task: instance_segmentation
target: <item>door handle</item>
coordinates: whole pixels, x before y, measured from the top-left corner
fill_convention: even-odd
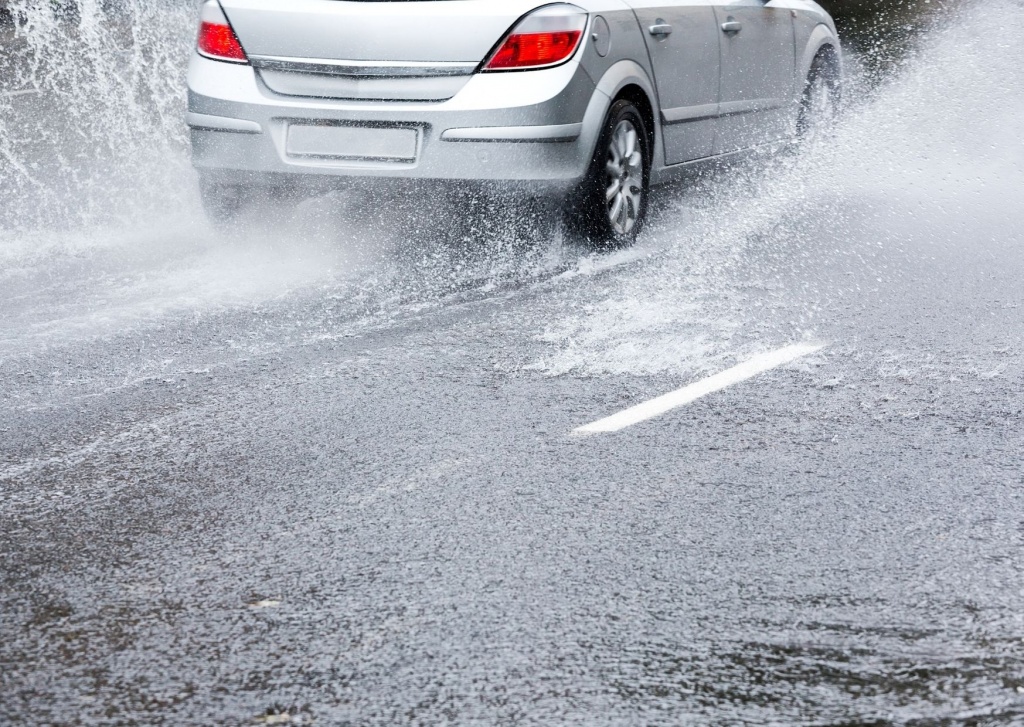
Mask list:
[[[674,31],[671,25],[664,22],[659,19],[655,25],[650,26],[649,31],[652,36],[659,37],[667,37]]]
[[[741,22],[740,22],[731,19],[721,25],[721,30],[727,34],[732,34],[739,33],[743,27]]]

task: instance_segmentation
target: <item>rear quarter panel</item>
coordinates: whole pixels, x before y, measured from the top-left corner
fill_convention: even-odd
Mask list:
[[[596,146],[598,136],[612,102],[627,86],[636,86],[643,90],[651,104],[654,127],[650,130],[654,137],[654,159],[656,169],[664,158],[661,130],[660,106],[645,39],[632,9],[620,0],[585,0],[572,3],[588,11],[592,17],[591,26],[578,60],[595,84],[596,92],[584,120],[584,139]],[[598,15],[607,22],[610,32],[610,44],[606,55],[600,56],[590,34]]]
[[[841,62],[842,57],[840,41],[833,18],[818,4],[807,0],[774,0],[796,12],[794,24],[796,53],[796,84],[801,93],[814,59],[820,49],[825,45],[833,45],[838,53]]]

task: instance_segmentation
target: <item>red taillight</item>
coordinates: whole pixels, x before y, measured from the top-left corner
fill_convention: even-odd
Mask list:
[[[201,54],[214,59],[243,63],[249,62],[247,56],[238,38],[216,0],[209,0],[202,6],[200,27],[198,37],[198,49]]]
[[[588,19],[587,13],[578,7],[563,3],[543,7],[528,15],[517,24],[483,65],[483,71],[496,71],[543,68],[558,65],[570,59],[579,47]]]
[[[564,61],[574,53],[583,32],[574,30],[548,33],[514,34],[509,36],[487,64],[485,68],[489,70],[497,70],[517,68],[524,68],[553,65]]]

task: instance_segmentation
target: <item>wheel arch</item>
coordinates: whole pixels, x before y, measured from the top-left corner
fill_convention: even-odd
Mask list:
[[[662,166],[656,160],[665,158],[662,152],[661,129],[657,112],[658,104],[655,88],[646,70],[633,60],[622,60],[608,68],[596,85],[596,89],[585,116],[582,140],[588,150],[594,151],[608,112],[614,102],[620,99],[628,99],[638,107],[648,128],[649,146],[651,151],[652,167]]]
[[[621,99],[627,100],[634,104],[640,112],[646,127],[647,144],[653,162],[653,154],[658,136],[655,126],[656,121],[651,100],[641,87],[635,84],[628,84],[621,89],[611,101],[612,104]]]
[[[801,55],[797,76],[797,80],[801,96],[803,91],[803,86],[809,76],[814,61],[821,54],[828,54],[832,61],[839,78],[842,78],[843,66],[843,59],[841,46],[839,40],[829,27],[824,24],[819,24],[811,33]]]

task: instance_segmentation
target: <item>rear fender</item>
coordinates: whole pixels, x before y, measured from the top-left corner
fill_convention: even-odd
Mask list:
[[[823,47],[830,46],[834,48],[839,65],[840,78],[842,74],[842,51],[838,38],[826,24],[819,24],[814,29],[804,47],[803,52],[798,60],[798,71],[796,79],[797,87],[797,98],[801,98],[804,91],[804,85],[809,76],[813,62]]]
[[[652,160],[664,159],[661,137],[659,105],[653,84],[646,70],[633,60],[623,60],[611,65],[598,82],[596,89],[584,117],[583,130],[580,141],[584,148],[591,150],[595,149],[607,115],[613,101],[628,86],[637,86],[645,93],[652,107],[656,128],[652,130],[655,142]]]

